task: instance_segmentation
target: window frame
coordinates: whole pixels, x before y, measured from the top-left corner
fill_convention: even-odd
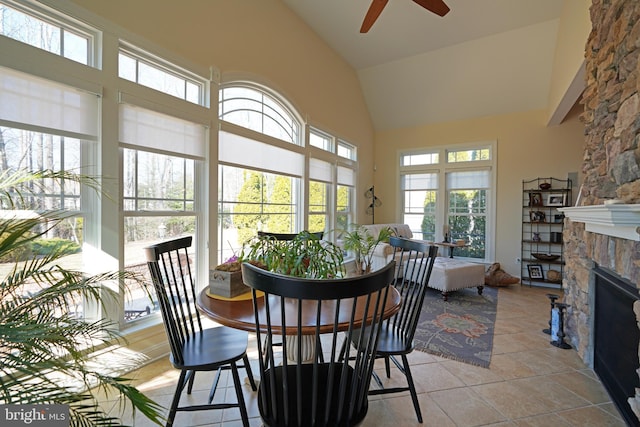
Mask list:
[[[485,250],[484,258],[473,258],[461,256],[456,257],[470,261],[490,263],[495,259],[496,201],[495,193],[496,189],[497,141],[481,141],[473,143],[427,147],[423,149],[399,150],[397,160],[399,187],[398,217],[404,221],[405,215],[405,197],[404,180],[406,175],[425,174],[436,174],[438,182],[436,192],[435,227],[434,241],[443,241],[445,232],[449,222],[449,198],[450,190],[447,186],[446,178],[448,173],[456,172],[489,170],[489,186],[486,195]],[[473,161],[460,161],[452,162],[448,161],[448,152],[459,152],[479,149],[489,149],[489,159]],[[433,154],[437,155],[439,161],[404,165],[404,156],[418,156],[425,155],[426,159]],[[420,236],[423,230],[412,230],[415,236]]]

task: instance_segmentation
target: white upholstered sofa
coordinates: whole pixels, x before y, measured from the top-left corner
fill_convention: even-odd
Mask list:
[[[444,256],[439,256],[436,259],[428,286],[441,291],[444,300],[446,301],[450,292],[466,288],[477,287],[478,294],[482,294],[483,289],[485,268],[483,264],[478,264],[451,258]],[[384,266],[394,258],[395,252],[393,248],[387,243],[381,243],[376,247],[372,261],[372,269],[378,269]],[[407,224],[401,224],[390,223],[386,224],[363,225],[376,238],[382,228],[387,227],[391,228],[396,236],[407,238],[413,238],[413,234],[410,228]]]
[[[413,234],[410,228],[407,224],[393,223],[388,223],[386,224],[375,224],[363,225],[373,237],[377,237],[382,229],[389,227],[393,232],[394,236],[408,238],[413,238]],[[381,242],[375,249],[372,259],[372,270],[376,270],[383,267],[393,259],[395,251],[388,243]]]

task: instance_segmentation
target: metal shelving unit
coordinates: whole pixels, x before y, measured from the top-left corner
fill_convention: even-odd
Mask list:
[[[561,287],[564,273],[564,260],[562,236],[564,224],[564,216],[557,208],[569,206],[572,201],[572,183],[570,179],[550,178],[537,178],[530,180],[523,180],[522,187],[522,222],[521,245],[521,284],[549,287]],[[534,253],[539,257],[547,255],[552,259],[543,259],[535,258]]]

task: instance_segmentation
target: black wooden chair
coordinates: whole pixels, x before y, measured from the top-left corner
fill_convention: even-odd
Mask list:
[[[281,241],[291,241],[295,239],[300,233],[275,233],[262,231],[258,231],[256,235],[260,238],[270,238]],[[316,238],[321,241],[325,232],[315,232],[313,233],[309,233],[312,238]],[[272,345],[282,345],[282,341],[270,343]],[[321,351],[319,355],[321,362],[323,356]],[[266,344],[264,348],[269,347]]]
[[[403,305],[399,312],[385,321],[378,341],[376,354],[376,358],[384,358],[387,379],[391,377],[390,366],[390,360],[406,376],[407,387],[384,388],[382,381],[374,371],[373,377],[379,388],[370,390],[368,395],[374,395],[409,391],[411,396],[419,423],[423,422],[414,382],[407,357],[414,349],[414,344],[413,340],[419,319],[433,265],[439,248],[424,241],[395,237],[391,237],[389,242],[396,250],[396,260],[398,264],[395,275],[394,284],[402,296]],[[352,338],[351,343],[355,348],[359,345],[357,339]],[[401,357],[402,363],[398,362],[397,356]]]
[[[365,417],[368,407],[368,393],[375,356],[375,348],[388,295],[392,294],[390,284],[393,279],[393,263],[371,274],[349,278],[327,280],[305,279],[275,274],[246,263],[242,267],[244,281],[252,290],[258,347],[264,344],[270,348],[259,348],[260,360],[260,383],[258,395],[258,406],[265,426],[315,426],[320,427],[357,425]],[[363,313],[369,313],[369,334],[359,334],[370,344],[359,346],[352,358],[339,358],[344,333],[347,339],[355,339],[352,334],[362,328]],[[285,336],[286,345],[281,347],[270,346],[273,334]],[[397,306],[386,306],[389,315],[398,310]],[[318,354],[324,347],[324,362],[320,361]],[[310,337],[311,345],[304,337]],[[319,343],[322,335],[323,347]]]
[[[188,236],[164,242],[145,248],[147,262],[159,303],[171,350],[170,360],[173,366],[181,371],[167,419],[166,426],[172,426],[177,411],[192,411],[214,409],[239,408],[244,427],[249,425],[247,413],[237,367],[245,367],[253,390],[256,388],[246,352],[249,333],[226,327],[203,328],[200,315],[195,306],[196,296],[193,276],[187,250],[191,245],[192,237]],[[192,390],[196,371],[216,371],[207,404],[186,406],[179,406],[181,394],[186,385],[188,395]],[[222,370],[231,370],[237,399],[237,403],[212,403]],[[242,359],[243,364],[237,364]]]

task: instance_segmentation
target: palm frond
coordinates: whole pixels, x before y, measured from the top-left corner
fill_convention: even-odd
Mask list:
[[[50,169],[38,171],[33,171],[22,169],[14,170],[8,169],[0,172],[0,206],[5,209],[30,209],[28,197],[33,195],[45,188],[44,180],[59,182],[69,181],[77,183],[95,191],[98,194],[102,194],[99,179],[94,177],[70,171],[55,171]]]
[[[87,321],[74,314],[76,302],[95,303],[98,307],[117,302],[118,293],[127,291],[126,284],[130,282],[141,283],[138,275],[128,272],[113,272],[91,275],[61,266],[63,259],[72,252],[63,243],[53,247],[46,253],[34,256],[26,247],[44,237],[70,215],[65,210],[37,211],[34,202],[46,189],[45,180],[73,181],[99,191],[99,180],[68,172],[44,171],[39,172],[17,171],[0,171],[0,258],[3,265],[13,264],[0,280],[0,403],[55,403],[69,405],[71,426],[105,426],[120,425],[120,419],[106,414],[91,389],[110,389],[156,424],[162,424],[161,407],[130,385],[128,379],[105,373],[89,362],[89,355],[106,345],[124,341],[117,331],[115,322],[109,320]]]

